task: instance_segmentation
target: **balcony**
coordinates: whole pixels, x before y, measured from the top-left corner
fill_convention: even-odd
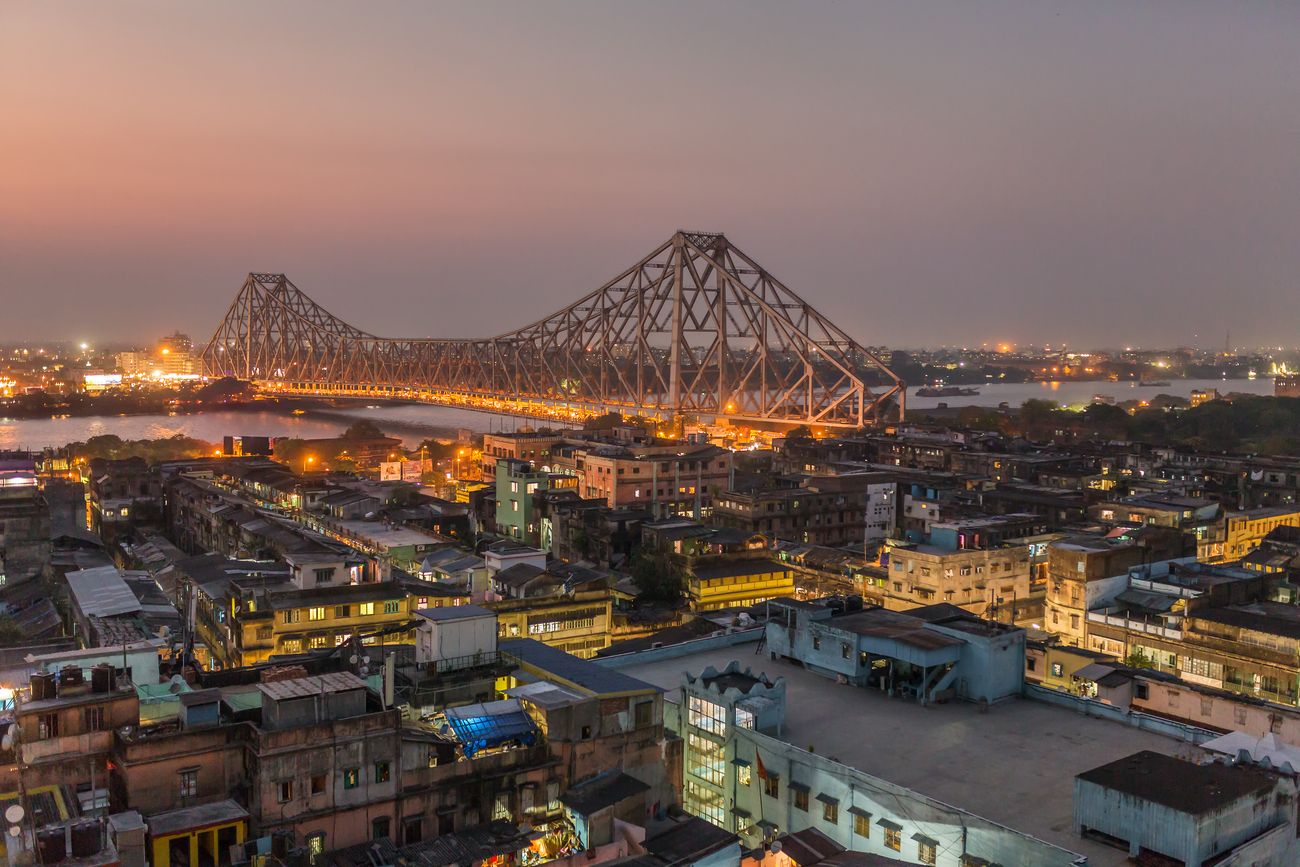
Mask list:
[[[1113,626],[1134,632],[1152,635],[1175,641],[1181,641],[1183,637],[1183,631],[1162,626],[1158,624],[1137,620],[1122,616],[1090,611],[1087,616],[1089,622]]]
[[[98,753],[106,753],[112,748],[113,733],[109,731],[94,731],[81,734],[58,736],[41,740],[22,741],[21,746],[22,762],[29,764],[36,764]]]

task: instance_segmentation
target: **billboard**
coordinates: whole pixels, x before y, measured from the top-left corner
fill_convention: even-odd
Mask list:
[[[424,472],[432,472],[432,460],[412,460],[410,461],[391,461],[381,462],[379,466],[379,481],[403,481],[413,483],[419,483]]]

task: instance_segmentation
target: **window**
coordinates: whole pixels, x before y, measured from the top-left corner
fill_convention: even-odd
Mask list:
[[[1051,674],[1055,677],[1063,677],[1063,663],[1051,663]]]
[[[820,636],[814,635],[812,638],[812,648],[815,650],[820,650],[821,645],[821,641]]]
[[[361,603],[359,606],[359,614],[362,616],[369,616],[374,614],[375,606],[372,602],[370,603]]]
[[[317,621],[324,620],[326,616],[324,607],[313,607],[308,610],[308,619],[311,621]]]
[[[310,791],[313,796],[325,793],[326,783],[326,779],[324,775],[311,776],[310,783]]]
[[[1135,686],[1135,697],[1140,700],[1147,700],[1149,696],[1149,685],[1145,683],[1137,683]]]
[[[755,728],[755,715],[753,711],[743,707],[737,706],[735,709],[735,723],[738,728],[751,730]]]
[[[186,769],[179,772],[179,795],[182,800],[196,797],[198,792],[197,777],[198,769]]]
[[[726,710],[723,706],[696,696],[690,696],[688,706],[688,720],[689,724],[709,733],[721,737],[726,737]]]
[[[310,835],[306,838],[308,854],[310,863],[315,865],[323,854],[325,835],[323,832],[317,832]]]
[[[328,583],[332,581],[335,573],[335,567],[329,567],[327,568],[320,568],[314,569],[314,576],[317,583]]]
[[[353,789],[357,787],[359,783],[359,769],[355,768],[348,768],[343,771],[343,784],[345,789]]]
[[[654,705],[653,701],[645,701],[637,703],[634,707],[634,721],[635,727],[640,728],[651,725],[653,721],[653,709]]]
[[[752,784],[752,768],[747,765],[737,767],[737,784],[748,787]]]
[[[385,601],[383,610],[385,614],[396,614],[400,612],[401,602],[395,600],[393,601]]]
[[[937,846],[936,841],[925,839],[917,839],[918,847],[918,860],[921,864],[928,865],[935,865],[937,861]]]
[[[372,831],[371,840],[377,840],[387,838],[390,833],[390,817],[386,816],[382,816],[372,820]]]
[[[48,713],[40,716],[38,720],[38,738],[43,739],[57,737],[59,734],[59,719],[57,713]]]
[[[832,824],[838,824],[838,803],[822,797],[822,817],[825,822]]]
[[[293,796],[293,781],[281,781],[278,785],[278,799],[280,803],[286,803],[292,800]]]
[[[324,649],[330,646],[329,637],[324,635],[317,636],[312,636],[308,641],[308,649],[313,650],[317,650]]]
[[[846,660],[850,658],[850,647],[848,643],[841,643],[841,652],[842,658]]]
[[[809,790],[805,787],[792,783],[790,787],[792,791],[793,799],[793,805],[796,809],[807,812],[809,803]]]
[[[390,762],[386,761],[379,761],[374,763],[374,783],[384,783],[389,781],[391,777],[390,766]]]
[[[283,643],[283,651],[287,654],[297,654],[302,652],[302,643],[301,639],[293,638],[295,639],[286,639]]]
[[[286,624],[291,624],[299,622],[300,612],[296,609],[287,609],[282,612],[282,621]]]
[[[865,839],[870,839],[870,814],[862,812],[853,813],[853,833]]]
[[[779,782],[779,775],[768,773],[764,779],[764,794],[772,798],[779,798],[779,793],[780,789]]]
[[[336,605],[334,615],[336,619],[347,618],[350,616],[350,606],[346,605]]]
[[[267,626],[257,628],[256,636],[258,640],[269,640],[273,638],[274,632],[273,627]]]
[[[1032,657],[1026,657],[1026,669],[1029,671],[1036,671],[1036,667],[1037,659]]]
[[[889,849],[896,851],[901,851],[901,827],[891,825],[885,827],[885,846]]]
[[[105,730],[105,708],[101,706],[99,707],[90,707],[85,709],[84,714],[85,727],[87,731],[100,731]]]

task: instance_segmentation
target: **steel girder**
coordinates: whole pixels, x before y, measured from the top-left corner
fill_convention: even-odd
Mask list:
[[[881,420],[893,405],[901,418],[905,385],[884,363],[719,234],[680,231],[618,277],[564,309],[516,331],[485,339],[390,339],[362,332],[319,306],[281,274],[250,273],[202,356],[209,376],[233,376],[267,386],[286,384],[300,391],[390,389],[438,402],[439,396],[466,395],[551,406],[708,417],[740,422],[860,427]]]

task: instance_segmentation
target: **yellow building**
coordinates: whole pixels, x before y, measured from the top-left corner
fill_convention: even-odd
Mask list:
[[[1087,666],[1100,662],[1116,663],[1115,659],[1108,655],[1082,648],[1048,642],[1031,641],[1027,643],[1025,657],[1025,678],[1027,682],[1073,694],[1095,696],[1095,683],[1084,676],[1080,677],[1080,672],[1086,673]]]
[[[242,585],[236,580],[216,599],[205,598],[202,592],[196,610],[196,634],[207,650],[212,665],[219,667],[240,667],[267,661],[273,655],[293,655],[331,649],[360,633],[363,644],[415,644],[414,615],[420,609],[470,603],[469,593],[421,581],[401,580],[300,590],[290,584],[272,588],[259,579]],[[377,634],[404,625],[409,628]]]
[[[774,598],[795,596],[794,571],[789,566],[765,558],[761,559],[731,559],[709,564],[692,565],[686,578],[686,591],[693,611],[706,611],[737,607],[748,607]]]
[[[561,594],[500,599],[483,603],[485,607],[497,614],[499,638],[531,638],[581,658],[589,658],[610,644],[613,620],[613,591],[608,588],[594,590],[579,590],[569,595]]]
[[[151,867],[166,867],[222,863],[227,859],[230,846],[242,844],[247,836],[249,813],[232,800],[226,800],[219,803],[183,808],[153,815],[146,820],[150,838]]]
[[[1241,511],[1229,511],[1224,516],[1221,540],[1210,537],[1198,543],[1198,559],[1208,563],[1235,562],[1252,553],[1272,530],[1280,526],[1300,527],[1300,507],[1270,507]]]

